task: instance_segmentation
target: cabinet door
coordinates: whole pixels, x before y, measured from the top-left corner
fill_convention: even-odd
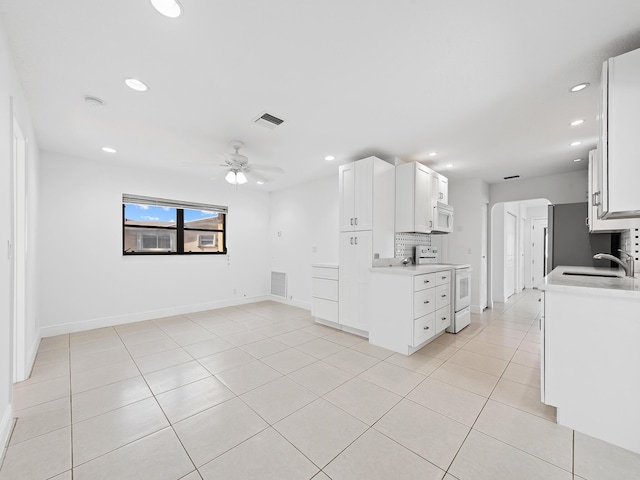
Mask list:
[[[431,196],[431,176],[428,168],[418,163],[415,170],[415,232],[430,233],[433,225],[432,219]]]
[[[355,214],[354,210],[355,206],[355,178],[356,172],[355,163],[353,163],[339,166],[339,213],[340,231],[354,231]]]
[[[608,90],[608,158],[607,166],[608,198],[608,216],[636,217],[640,216],[640,194],[637,187],[640,170],[639,152],[640,148],[640,135],[638,135],[638,127],[640,121],[640,56],[640,49],[613,58],[609,61]]]
[[[339,253],[339,323],[350,324],[355,322],[354,318],[355,314],[356,299],[355,284],[356,286],[357,267],[355,251],[355,236],[353,232],[344,232],[340,233]]]
[[[355,162],[355,187],[354,224],[354,229],[360,231],[373,229],[373,158],[368,158]]]
[[[445,176],[439,175],[439,196],[440,200],[439,201],[443,203],[448,204],[448,180]]]
[[[608,63],[606,60],[603,65],[601,77],[601,88],[599,102],[599,108],[598,125],[599,133],[597,150],[598,152],[597,170],[594,178],[595,182],[594,191],[596,195],[597,212],[596,217],[601,219],[608,211],[608,190],[607,186],[608,180],[608,80]]]
[[[339,309],[340,313],[339,324],[362,330],[368,331],[370,270],[372,263],[372,232],[366,232],[344,232],[340,234],[339,259],[340,263],[339,276]]]

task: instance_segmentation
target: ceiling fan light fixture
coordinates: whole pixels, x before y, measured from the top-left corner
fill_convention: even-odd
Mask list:
[[[246,175],[241,171],[240,171],[236,173],[236,183],[239,184],[244,184],[248,182]]]
[[[225,177],[225,179],[228,183],[232,184],[236,184],[238,183],[237,181],[236,174],[233,170],[229,171]]]
[[[152,5],[158,12],[167,17],[172,18],[176,18],[181,15],[182,9],[180,3],[176,0],[151,0]]]

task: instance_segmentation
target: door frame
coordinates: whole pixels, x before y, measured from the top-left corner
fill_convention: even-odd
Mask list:
[[[531,258],[532,266],[531,270],[532,284],[532,288],[535,288],[536,282],[533,265],[535,265],[536,251],[540,252],[535,246],[536,240],[540,241],[539,242],[538,248],[542,247],[542,265],[543,271],[541,279],[546,275],[546,260],[545,255],[548,251],[548,247],[546,245],[546,236],[545,231],[548,227],[548,218],[544,217],[531,218]],[[536,232],[535,226],[541,227]]]
[[[27,278],[27,177],[27,141],[18,122],[12,112],[11,139],[11,217],[9,254],[11,258],[10,264],[10,309],[12,344],[12,370],[13,382],[24,381],[27,377],[27,307],[26,294]]]

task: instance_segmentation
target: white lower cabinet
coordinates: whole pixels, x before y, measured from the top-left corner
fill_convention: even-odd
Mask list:
[[[337,265],[312,265],[312,315],[318,319],[337,323],[339,316],[339,270]]]
[[[374,269],[371,278],[371,312],[369,328],[369,343],[380,346],[406,355],[410,355],[444,332],[451,322],[450,284],[451,278],[450,269],[421,274],[418,266],[407,270],[397,267],[392,269]]]
[[[355,333],[368,332],[369,307],[370,299],[369,292],[370,274],[369,270],[372,266],[373,252],[373,231],[362,231],[360,232],[344,232],[340,233],[339,256],[339,299],[339,322],[341,326],[360,331]]]

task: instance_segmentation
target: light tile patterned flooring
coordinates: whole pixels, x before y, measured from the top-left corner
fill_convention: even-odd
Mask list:
[[[519,479],[640,479],[640,456],[554,424],[555,410],[540,403],[539,368],[538,291],[526,291],[472,319],[472,325],[457,335],[446,334],[408,358],[370,345],[364,339],[316,324],[307,311],[269,301],[43,339],[31,377],[14,388],[14,408],[18,418],[0,472],[0,479],[96,480],[101,479],[205,480],[216,479],[443,479],[450,480]]]

